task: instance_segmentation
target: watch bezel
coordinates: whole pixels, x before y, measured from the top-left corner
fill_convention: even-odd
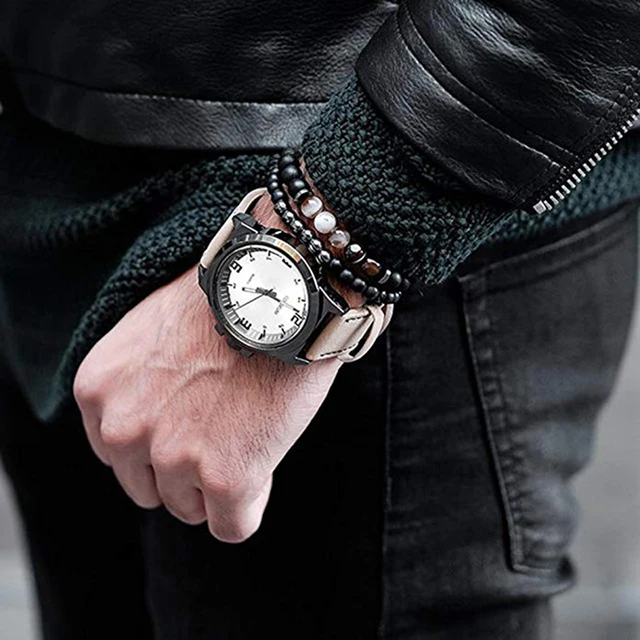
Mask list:
[[[230,239],[215,257],[208,270],[209,274],[207,292],[210,305],[223,332],[228,337],[231,346],[240,349],[245,349],[253,353],[261,353],[269,355],[276,355],[281,358],[294,358],[305,346],[317,327],[321,310],[321,300],[320,287],[316,276],[305,256],[286,240],[287,235],[279,231],[277,236],[267,231],[240,235]],[[217,282],[220,269],[232,253],[254,245],[267,246],[286,255],[295,265],[303,277],[308,296],[308,312],[303,325],[297,333],[286,341],[272,345],[260,345],[244,339],[236,333],[223,310],[217,292]],[[291,240],[295,240],[291,235]]]

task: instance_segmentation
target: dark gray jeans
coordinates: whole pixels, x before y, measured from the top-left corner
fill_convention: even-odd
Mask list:
[[[205,526],[189,527],[161,510],[143,511],[130,503],[110,473],[90,452],[76,411],[70,408],[54,426],[43,426],[35,420],[5,370],[0,389],[0,450],[17,498],[35,575],[46,640],[114,639],[203,640],[262,639],[542,640],[552,637],[549,599],[572,584],[573,570],[566,551],[576,525],[576,508],[569,480],[589,459],[595,420],[614,383],[630,325],[636,285],[636,202],[570,230],[531,243],[477,252],[449,282],[422,295],[412,294],[400,304],[390,329],[363,361],[345,367],[316,419],[279,468],[262,529],[246,543],[234,547],[217,542]]]

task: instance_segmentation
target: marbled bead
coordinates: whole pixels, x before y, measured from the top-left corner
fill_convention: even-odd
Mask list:
[[[311,191],[307,188],[299,190],[294,196],[292,196],[295,202],[299,203],[303,201],[310,196],[311,196]]]
[[[354,281],[355,277],[352,271],[348,269],[343,269],[345,270],[342,270],[338,277],[340,281],[347,283],[345,284],[349,284]]]
[[[305,199],[301,204],[300,208],[301,212],[304,216],[308,218],[312,218],[321,211],[323,207],[322,202],[319,197],[312,196]]]
[[[280,169],[280,177],[283,182],[288,183],[295,179],[300,177],[301,174],[298,168],[294,164],[290,164]]]
[[[343,230],[336,230],[329,236],[328,241],[331,246],[338,249],[344,249],[348,245],[350,240],[350,236],[348,232]]]
[[[391,275],[391,271],[389,269],[385,269],[379,277],[378,280],[378,284],[385,284],[389,279]]]
[[[316,238],[315,238],[309,242],[307,246],[308,246],[308,249],[311,254],[318,254],[322,249],[322,242]]]
[[[361,292],[365,290],[366,286],[367,286],[365,281],[359,278],[355,278],[351,284],[351,288],[355,291],[357,292]]]
[[[368,258],[362,263],[361,268],[364,274],[369,277],[372,278],[376,277],[381,271],[381,265],[376,261],[370,258]]]
[[[330,262],[329,263],[329,268],[331,271],[339,273],[343,268],[343,264],[341,260],[337,258],[332,258]]]
[[[345,251],[345,258],[349,261],[355,264],[359,262],[364,259],[365,253],[363,249],[358,243],[353,243],[348,245]]]
[[[318,213],[314,220],[314,226],[318,232],[323,234],[327,234],[334,230],[337,224],[336,217],[331,212],[327,211],[322,211]]]

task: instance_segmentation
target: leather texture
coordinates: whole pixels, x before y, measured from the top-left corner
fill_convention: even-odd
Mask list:
[[[0,52],[10,67],[31,112],[60,128],[94,140],[116,144],[194,149],[215,148],[276,148],[296,141],[335,89],[352,73],[357,55],[395,6],[386,0],[302,0],[296,3],[277,0],[132,0],[116,2],[97,0],[6,0],[0,3]]]
[[[358,78],[381,111],[430,157],[479,190],[523,206],[534,202],[569,176],[620,129],[640,105],[640,3],[619,0],[408,0],[379,30],[357,61]]]
[[[309,347],[305,356],[310,362],[330,358],[337,358],[345,362],[352,362],[364,356],[387,327],[393,315],[393,305],[378,306],[374,305],[363,305],[363,307],[349,310],[342,315],[333,317],[316,337],[314,341]],[[249,212],[256,201],[268,192],[263,187],[247,193],[223,224],[204,251],[199,263],[204,270],[208,269],[217,255],[228,241],[234,229],[234,217],[239,213]]]
[[[621,0],[408,0],[397,4],[388,0],[301,0],[295,3],[276,0],[172,0],[113,2],[96,0],[13,0],[0,3],[0,52],[32,113],[60,128],[94,140],[116,144],[176,148],[272,148],[295,142],[331,94],[356,66],[361,83],[381,112],[429,157],[478,190],[526,207],[553,192],[621,129],[639,108],[640,3]]]

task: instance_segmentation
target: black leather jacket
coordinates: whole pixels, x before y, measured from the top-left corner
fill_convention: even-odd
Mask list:
[[[468,183],[485,192],[542,210],[562,197],[633,123],[640,108],[640,1],[621,0],[409,0],[398,7],[388,0],[244,0],[116,0],[0,0],[0,49],[31,112],[59,127],[109,143],[186,148],[242,148],[278,146],[296,139],[356,63],[359,78],[371,99],[397,128],[432,157]]]

